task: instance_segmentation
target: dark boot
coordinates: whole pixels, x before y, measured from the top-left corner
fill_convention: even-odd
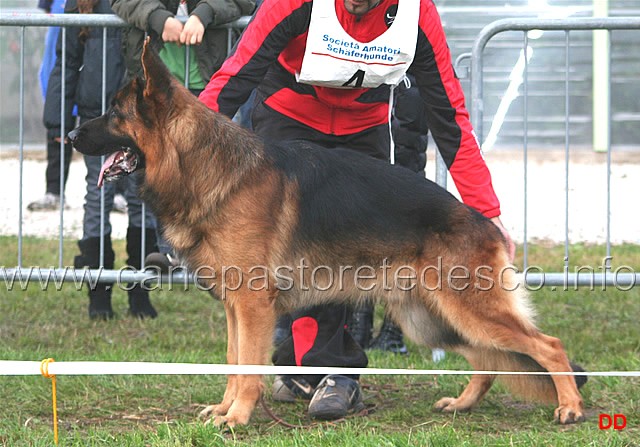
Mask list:
[[[98,283],[93,287],[89,283],[89,306],[88,311],[90,319],[106,320],[114,318],[111,302],[112,284],[107,284]],[[89,238],[78,241],[78,245],[81,253],[74,258],[74,266],[77,268],[87,267],[91,269],[98,269],[100,266],[100,238]],[[106,269],[113,269],[115,255],[112,247],[110,235],[104,237],[104,263],[103,267]]]
[[[132,316],[139,318],[157,318],[157,312],[150,302],[149,291],[145,289],[139,284],[128,284],[129,312]],[[127,231],[127,252],[129,257],[127,261],[128,265],[139,270],[142,265],[141,249],[142,237],[142,229],[139,227],[129,227]],[[147,229],[145,233],[145,255],[158,250],[157,243],[156,233],[154,229]]]
[[[368,349],[372,338],[374,305],[370,303],[362,303],[353,310],[347,326],[352,337],[359,345],[363,349]]]
[[[403,334],[401,329],[386,315],[385,316],[384,321],[379,334],[371,343],[370,348],[385,351],[401,354],[407,354],[407,348],[403,340]]]
[[[90,301],[88,311],[90,320],[105,320],[113,319],[115,315],[112,309],[111,301],[112,291],[112,286],[110,285],[99,284],[93,289],[89,289],[89,297]]]

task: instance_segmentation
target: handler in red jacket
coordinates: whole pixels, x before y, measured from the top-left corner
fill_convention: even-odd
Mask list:
[[[465,203],[493,220],[506,236],[513,257],[514,245],[499,219],[500,206],[465,107],[463,91],[455,74],[441,21],[432,0],[264,0],[231,55],[211,80],[199,97],[208,107],[232,117],[256,87],[257,91],[252,118],[254,131],[267,141],[306,140],[328,148],[343,147],[388,160],[391,146],[389,122],[394,87],[409,73],[413,75],[424,103],[427,123],[440,152]],[[274,354],[274,363],[316,366],[364,366],[367,362],[366,356],[344,329],[347,313],[343,306],[318,306],[293,315],[292,336],[279,345]],[[274,398],[284,400],[298,396],[310,398],[310,416],[327,419],[339,418],[362,407],[357,377],[333,376],[323,377],[278,377],[274,385]]]

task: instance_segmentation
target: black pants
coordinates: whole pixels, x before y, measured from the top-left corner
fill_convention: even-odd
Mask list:
[[[411,83],[409,88],[402,81],[395,91],[395,106],[393,111],[392,128],[395,150],[395,163],[417,172],[423,172],[426,164],[426,153],[428,141],[428,127],[425,116],[423,102],[414,79],[411,75],[407,75]]]

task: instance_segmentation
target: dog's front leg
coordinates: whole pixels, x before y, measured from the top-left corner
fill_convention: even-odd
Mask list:
[[[233,365],[238,364],[238,339],[237,320],[235,314],[234,307],[229,305],[229,301],[224,300],[227,326],[227,354],[226,356],[227,364]],[[207,419],[213,416],[222,416],[226,415],[236,396],[237,390],[237,375],[229,375],[227,378],[227,384],[223,398],[219,404],[207,406],[200,414],[200,416]]]
[[[235,318],[237,365],[263,365],[268,363],[276,315],[274,303],[274,297],[263,291],[245,293],[235,296],[229,305],[233,307],[232,311]],[[233,400],[225,415],[220,414],[213,419],[217,425],[224,424],[231,426],[247,424],[263,390],[262,376],[256,375],[237,375],[229,380],[223,403],[219,407],[220,411],[227,402],[228,394]]]

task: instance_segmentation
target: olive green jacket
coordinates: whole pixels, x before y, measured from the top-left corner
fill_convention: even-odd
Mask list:
[[[141,59],[142,48],[146,32],[151,36],[153,44],[158,51],[162,48],[161,35],[166,19],[175,16],[181,0],[110,0],[113,11],[133,27],[124,30],[122,41],[123,45],[123,53],[127,70],[129,76],[137,76],[142,74]],[[217,71],[227,57],[228,47],[228,33],[226,29],[212,29],[212,27],[231,22],[243,16],[251,15],[256,5],[256,0],[186,0],[187,7],[189,14],[198,16],[205,28],[205,32],[202,44],[194,46],[201,75],[206,83],[215,71]]]

